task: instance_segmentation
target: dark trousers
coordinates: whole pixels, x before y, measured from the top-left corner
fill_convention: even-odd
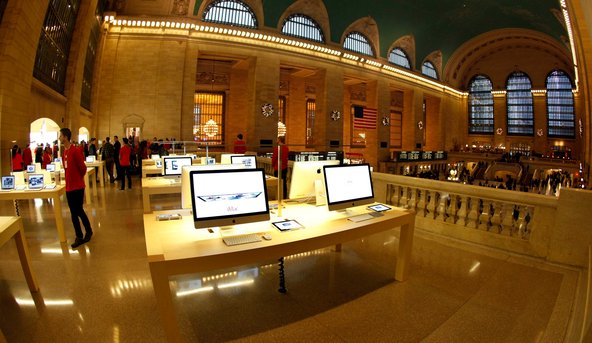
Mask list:
[[[121,189],[125,189],[125,176],[127,176],[128,183],[128,187],[130,188],[132,187],[131,176],[131,166],[120,166],[120,171],[121,173],[119,177],[121,184],[120,190]]]
[[[283,184],[282,193],[282,199],[286,199],[288,198],[287,183],[287,178],[288,169],[282,169],[281,174],[281,179],[278,181],[283,181],[282,184]],[[274,176],[278,177],[278,172],[276,169],[274,172]]]
[[[113,171],[114,161],[112,157],[110,157],[105,159],[105,167],[109,176],[109,179],[112,184],[114,182]]]
[[[86,234],[92,233],[91,225],[83,207],[84,192],[84,188],[82,189],[66,192],[67,201],[70,209],[72,221],[77,238],[83,238],[83,234],[81,228],[80,219],[85,228]]]

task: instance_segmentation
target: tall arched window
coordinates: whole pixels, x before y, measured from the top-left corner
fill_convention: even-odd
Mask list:
[[[548,137],[556,137],[575,138],[575,122],[574,99],[572,91],[572,85],[571,80],[565,72],[558,70],[553,70],[548,76],[546,80],[547,98]]]
[[[343,47],[347,50],[366,55],[374,57],[374,52],[371,45],[369,40],[366,36],[359,32],[351,32],[345,37]]]
[[[202,19],[203,21],[208,22],[256,29],[258,26],[256,17],[251,8],[239,0],[217,0],[210,3],[204,11]]]
[[[534,129],[533,98],[531,91],[532,88],[530,78],[524,72],[514,72],[509,77],[506,85],[507,93],[507,133],[510,135],[534,135]]]
[[[476,75],[471,81],[469,85],[469,134],[493,134],[494,130],[494,102],[492,92],[493,87],[490,79],[483,75]]]
[[[408,57],[404,50],[400,48],[394,48],[390,53],[388,59],[388,61],[396,65],[403,67],[407,69],[411,69],[410,62]]]
[[[286,35],[305,39],[317,42],[324,43],[324,37],[321,29],[319,25],[311,18],[302,14],[293,14],[288,17],[285,20],[282,27],[282,33]]]
[[[438,79],[438,75],[434,65],[429,61],[425,61],[422,65],[422,74],[429,77],[434,79]]]

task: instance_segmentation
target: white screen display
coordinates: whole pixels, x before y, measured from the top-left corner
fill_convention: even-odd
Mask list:
[[[49,172],[51,172],[55,171],[55,165],[53,164],[47,164],[46,166],[46,170]]]
[[[15,185],[15,177],[13,176],[2,176],[2,183],[1,188],[4,189],[14,189]]]
[[[36,188],[43,188],[44,182],[44,178],[42,174],[29,174],[28,177],[29,188],[33,189]]]
[[[36,168],[35,169],[35,165],[33,164],[31,165],[27,165],[27,172],[30,173],[34,173]]]
[[[86,158],[86,162],[89,163],[94,163],[95,161],[95,156],[93,155],[88,156]]]
[[[265,182],[263,170],[259,169],[242,169],[240,170],[224,170],[192,171],[190,175],[194,216],[195,221],[229,217],[236,217],[268,213],[268,209]]]
[[[374,196],[369,165],[365,164],[359,165],[345,165],[333,167],[324,167],[327,196],[327,200],[329,204],[343,202],[372,197]]]
[[[190,156],[185,157],[163,157],[163,175],[167,176],[176,175],[182,175],[182,166],[191,166],[192,160]]]
[[[231,164],[243,164],[245,168],[250,169],[255,169],[256,167],[256,156],[250,155],[237,156],[239,155],[235,156],[231,156]]]

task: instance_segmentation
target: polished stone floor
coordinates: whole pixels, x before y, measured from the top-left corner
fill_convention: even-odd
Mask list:
[[[393,268],[397,253],[397,230],[344,244],[342,253],[329,248],[286,257],[287,295],[278,293],[277,263],[273,260],[234,269],[184,276],[171,280],[177,314],[185,341],[218,342],[222,341],[287,342],[567,342],[573,334],[572,316],[582,278],[579,271],[437,237],[416,229],[410,279],[402,283],[394,280]],[[132,190],[120,191],[116,185],[108,185],[85,207],[96,232],[91,242],[75,250],[59,244],[51,204],[47,201],[20,201],[20,208],[36,274],[41,288],[38,294],[30,294],[23,275],[14,243],[9,242],[0,248],[0,328],[9,342],[164,342],[165,338],[157,310],[147,263],[143,227],[140,180],[135,179]],[[157,196],[159,208],[172,208],[180,203],[180,196]],[[68,207],[63,198],[63,214],[69,243],[74,237]],[[11,202],[1,201],[0,215],[14,215]]]

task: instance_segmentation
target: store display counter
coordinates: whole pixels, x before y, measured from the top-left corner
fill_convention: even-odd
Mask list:
[[[233,230],[237,233],[270,233],[271,240],[232,246],[226,246],[222,240],[218,228],[212,233],[205,229],[195,229],[192,216],[188,210],[161,211],[144,215],[144,227],[148,259],[154,289],[161,318],[169,341],[178,343],[181,339],[173,304],[169,282],[169,276],[215,270],[265,261],[294,254],[337,245],[339,251],[342,243],[400,227],[400,235],[395,272],[395,280],[404,281],[408,278],[413,239],[415,215],[413,211],[395,209],[385,212],[384,216],[356,223],[346,219],[346,215],[341,212],[330,212],[324,207],[302,204],[286,205],[283,211],[283,217],[297,220],[305,228],[293,231],[281,232],[272,227],[271,222],[278,220],[273,213],[271,221],[237,225]],[[157,221],[157,215],[180,213],[183,217],[177,220]],[[363,208],[355,208],[353,212],[367,211]]]

